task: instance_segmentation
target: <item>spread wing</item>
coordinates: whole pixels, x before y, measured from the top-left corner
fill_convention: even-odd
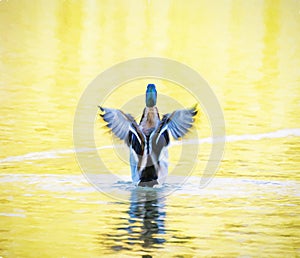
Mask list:
[[[115,136],[122,140],[126,140],[132,123],[136,123],[134,119],[130,114],[126,114],[120,110],[116,109],[106,108],[99,106],[98,106],[101,111],[105,113],[100,115],[107,124],[107,127],[109,127]]]
[[[163,118],[158,126],[155,131],[152,132],[150,136],[151,148],[151,154],[154,164],[159,162],[161,158],[161,154],[166,147],[168,146],[170,141],[169,136],[169,131],[176,140],[184,136],[189,130],[191,128],[194,121],[194,117],[197,113],[197,108],[196,106],[190,109],[177,110],[170,114],[163,115]]]
[[[100,110],[105,113],[101,114],[100,115],[107,124],[107,127],[110,128],[114,135],[120,139],[125,141],[129,147],[130,144],[138,155],[142,155],[144,148],[145,143],[144,136],[133,117],[129,114],[125,114],[123,111],[116,109],[106,108],[98,106]]]
[[[176,140],[184,136],[189,130],[192,126],[194,121],[194,116],[198,113],[197,108],[195,105],[193,108],[189,109],[176,110],[173,113],[164,115],[162,119],[161,124],[160,134],[163,134],[165,130],[169,130],[172,135]]]

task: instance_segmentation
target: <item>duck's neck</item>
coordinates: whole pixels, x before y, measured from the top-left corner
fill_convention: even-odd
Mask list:
[[[160,120],[158,110],[156,106],[152,107],[145,107],[142,118],[140,124],[141,127],[143,131],[147,136],[151,130],[152,131],[158,124]]]

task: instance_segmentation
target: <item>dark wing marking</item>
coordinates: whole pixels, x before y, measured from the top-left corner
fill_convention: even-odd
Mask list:
[[[165,123],[161,121],[161,122],[155,131],[152,132],[149,138],[149,139],[151,146],[151,155],[153,164],[157,169],[157,165],[159,165],[159,162],[161,158],[160,156],[163,149],[163,148],[168,146],[170,142],[169,133],[168,131]]]
[[[192,107],[194,108],[188,109],[177,110],[173,112],[174,113],[164,115],[162,121],[161,120],[162,127],[161,131],[164,132],[164,130],[168,129],[176,140],[184,136],[189,130],[189,128],[191,128],[194,121],[194,116],[196,115],[198,111],[196,106]]]
[[[142,156],[144,152],[145,144],[145,138],[143,134],[136,123],[135,123],[131,125],[129,133],[127,142],[128,146],[132,145],[132,148],[138,156]]]
[[[139,123],[140,125],[143,120],[145,115],[145,108],[144,108],[140,121],[141,122]]]
[[[158,138],[154,136],[152,140],[152,152],[155,153],[156,158],[157,156],[157,160],[159,159],[161,152],[163,148],[168,146],[170,142],[169,134],[167,130],[166,130],[160,134],[159,138]],[[158,133],[157,135],[159,135]]]

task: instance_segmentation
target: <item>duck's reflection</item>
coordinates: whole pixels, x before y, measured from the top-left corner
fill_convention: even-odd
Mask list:
[[[156,189],[145,189],[137,188],[132,191],[131,196],[131,200],[129,210],[128,209],[129,218],[128,222],[129,222],[127,230],[129,234],[129,240],[133,243],[137,241],[139,242],[142,241],[142,247],[147,248],[151,248],[154,244],[157,248],[165,242],[164,236],[165,232],[165,227],[164,223],[166,214],[165,211],[165,198],[159,198],[158,193]]]
[[[113,224],[113,227],[105,234],[102,233],[98,235],[98,239],[101,244],[101,246],[106,245],[111,249],[117,252],[128,251],[141,251],[148,255],[150,250],[161,248],[166,241],[165,216],[166,218],[165,205],[165,198],[160,196],[161,194],[159,189],[143,188],[137,187],[130,192],[130,201],[129,205],[123,206],[124,203],[113,203],[119,207],[127,207],[121,213],[119,212],[115,217],[113,212],[110,220]]]

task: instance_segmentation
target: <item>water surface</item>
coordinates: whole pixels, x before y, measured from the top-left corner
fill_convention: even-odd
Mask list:
[[[294,0],[220,1],[55,1],[0,1],[0,98],[0,145],[0,257],[141,257],[147,255],[154,257],[201,257],[205,256],[230,257],[296,257],[300,255],[300,221],[299,217],[300,191],[300,118],[299,114],[300,96],[300,3]],[[84,89],[99,73],[117,63],[133,58],[155,56],[170,58],[188,65],[197,71],[209,82],[223,109],[226,125],[226,149],[221,167],[208,188],[199,188],[200,178],[207,163],[212,144],[210,122],[201,108],[193,131],[182,144],[174,144],[170,149],[170,176],[166,186],[158,189],[139,189],[130,183],[128,162],[114,148],[115,141],[103,128],[100,120],[95,117],[95,141],[102,159],[118,178],[109,184],[102,183],[101,188],[106,193],[101,193],[88,183],[77,164],[73,149],[72,126],[77,103]],[[185,89],[163,80],[145,78],[126,83],[106,98],[104,105],[115,108],[123,107],[138,118],[144,105],[142,96],[147,83],[155,83],[160,95],[172,98],[185,107],[193,106],[195,99]],[[197,147],[198,153],[192,172],[188,178],[172,173],[176,167],[185,168],[189,155],[180,158],[183,146]],[[162,97],[157,100],[162,113],[173,111],[174,107]],[[122,192],[122,198],[112,198],[117,194]],[[134,99],[134,105],[127,103]]]

